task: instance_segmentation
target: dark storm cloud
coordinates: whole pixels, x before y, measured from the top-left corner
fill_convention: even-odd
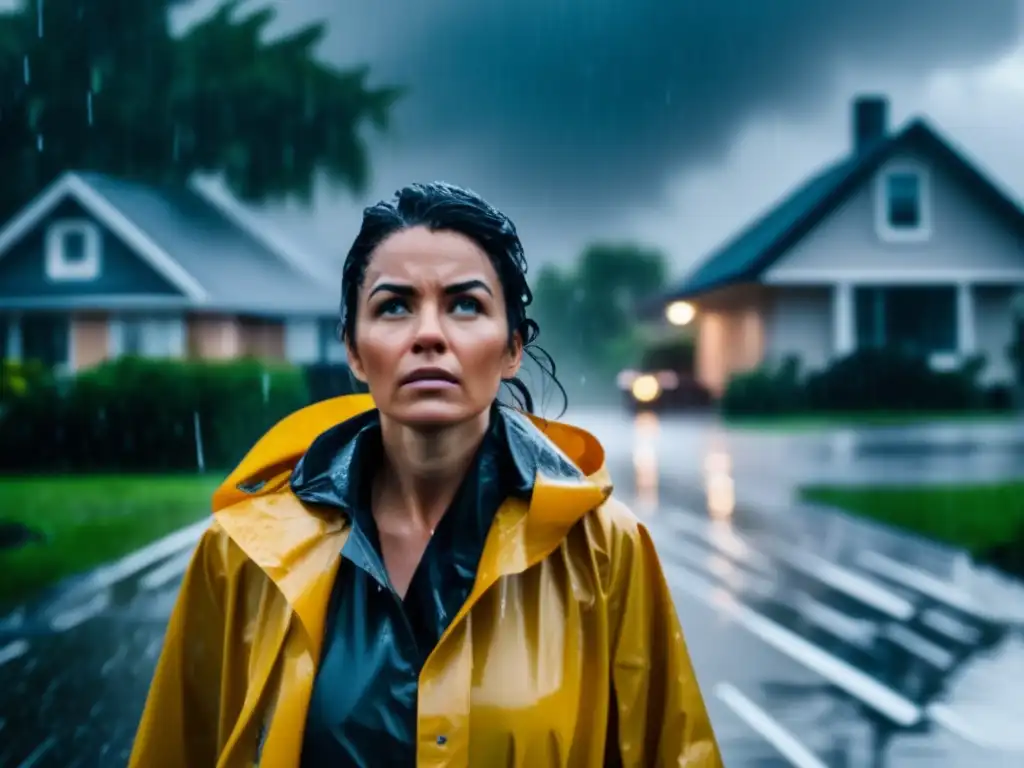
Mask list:
[[[657,198],[666,179],[693,162],[714,161],[742,125],[762,110],[784,113],[810,109],[832,90],[839,70],[897,72],[913,79],[934,69],[994,59],[1015,42],[1018,35],[1019,0],[598,0],[295,0],[277,1],[285,24],[323,17],[332,29],[323,56],[340,63],[368,62],[377,77],[408,85],[410,92],[396,115],[397,140],[413,154],[458,152],[475,179],[487,179],[517,200],[530,196],[553,201],[566,193],[584,196],[578,202],[589,210],[611,200]]]

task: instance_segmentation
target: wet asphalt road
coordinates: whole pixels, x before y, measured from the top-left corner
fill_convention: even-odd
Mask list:
[[[614,414],[581,414],[575,417],[610,445],[609,464],[622,490],[654,532],[728,766],[908,766],[1022,766],[1024,695],[1024,656],[1024,588],[976,570],[955,552],[791,503],[791,491],[796,482],[1011,476],[1024,471],[1024,430],[1014,423],[976,431],[944,427],[781,438],[722,432],[699,420],[632,424]],[[123,766],[188,551],[187,545],[123,579],[0,619],[0,766]],[[877,764],[872,743],[887,727],[894,735]]]

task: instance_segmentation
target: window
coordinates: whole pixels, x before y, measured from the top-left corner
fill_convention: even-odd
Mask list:
[[[47,276],[52,280],[64,281],[71,280],[94,280],[100,275],[100,233],[96,225],[87,220],[66,220],[53,223],[46,232],[45,245],[45,263]]]
[[[955,287],[916,287],[858,287],[855,291],[855,316],[858,347],[892,347],[916,354],[955,353],[958,349],[957,316],[957,296]]]
[[[128,316],[111,323],[111,350],[113,356],[133,356],[153,358],[176,358],[183,357],[185,353],[185,329],[183,319],[176,317],[150,317]]]
[[[920,177],[914,173],[892,173],[886,177],[887,187],[887,215],[888,225],[895,229],[917,229],[921,224]]]
[[[929,178],[925,168],[914,164],[905,163],[888,166],[879,176],[876,191],[876,230],[881,240],[889,242],[920,242],[930,237],[930,211]]]

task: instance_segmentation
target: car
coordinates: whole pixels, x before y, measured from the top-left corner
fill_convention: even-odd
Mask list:
[[[634,412],[697,411],[709,408],[712,404],[711,393],[690,374],[666,369],[662,370],[629,370],[621,371],[617,378],[617,386],[623,391],[626,408]]]

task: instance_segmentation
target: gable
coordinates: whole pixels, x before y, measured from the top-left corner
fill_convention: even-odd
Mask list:
[[[0,305],[31,301],[37,304],[51,299],[57,303],[64,299],[96,296],[115,297],[149,296],[185,299],[183,292],[159,273],[107,226],[77,201],[66,195],[0,255]],[[95,277],[53,279],[47,272],[47,236],[52,226],[68,222],[90,224],[97,234],[99,264]]]
[[[912,147],[894,152],[852,191],[841,203],[766,269],[760,279],[770,283],[806,283],[846,279],[874,282],[889,280],[954,280],[960,278],[1000,280],[1024,276],[1024,232],[997,209],[970,179],[925,149]],[[886,230],[887,197],[886,180],[891,174],[907,172],[919,178],[922,225],[902,238],[892,238]]]

